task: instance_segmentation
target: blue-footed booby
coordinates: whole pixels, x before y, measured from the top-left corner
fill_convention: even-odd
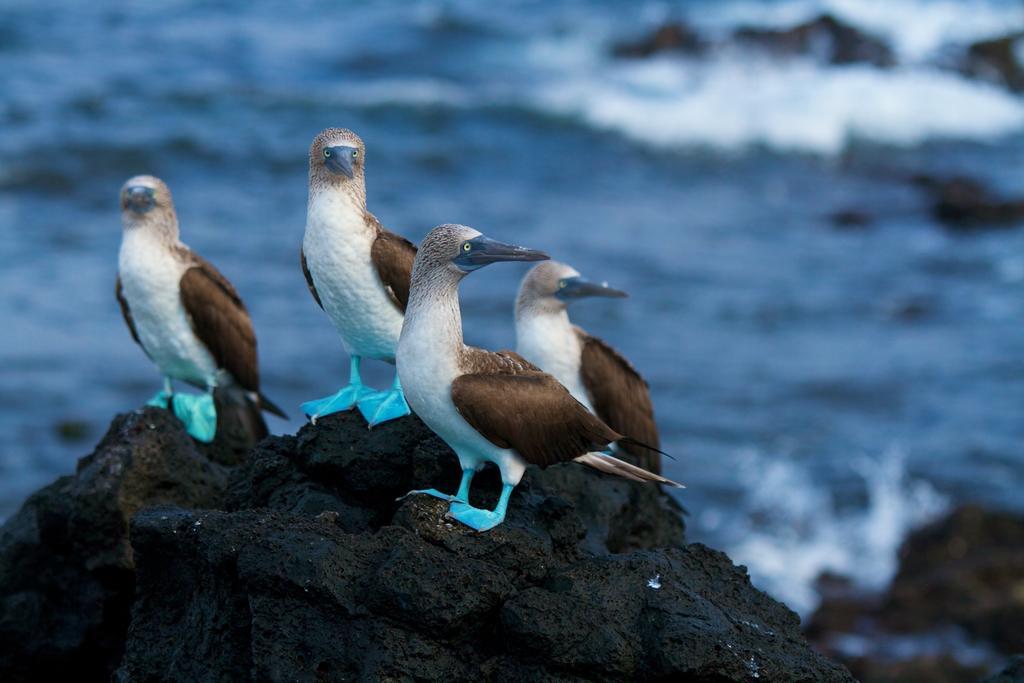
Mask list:
[[[536,261],[548,258],[542,252],[497,242],[466,226],[445,225],[433,229],[421,244],[413,269],[409,304],[398,347],[397,366],[409,403],[417,415],[455,451],[463,471],[459,491],[450,497],[433,489],[418,491],[450,501],[449,514],[463,523],[482,532],[503,522],[510,496],[530,463],[541,467],[572,460],[631,479],[681,485],[602,452],[612,443],[632,441],[609,427],[572,396],[558,381],[512,351],[491,352],[464,344],[457,287],[467,274],[486,265],[502,261]],[[469,504],[469,489],[474,474],[489,461],[498,467],[504,487],[494,511],[475,508]]]
[[[179,240],[179,226],[168,185],[155,176],[141,175],[129,179],[120,190],[123,231],[115,293],[131,335],[164,376],[164,388],[148,404],[172,409],[196,440],[212,442],[218,425],[213,393],[224,397],[223,406],[238,410],[252,443],[268,434],[260,409],[285,417],[284,413],[260,393],[256,338],[249,315],[236,290],[220,272]],[[202,396],[172,393],[172,378],[206,390]]]
[[[408,240],[386,230],[366,207],[365,170],[365,145],[356,134],[346,129],[330,128],[320,133],[312,143],[309,159],[309,193],[306,227],[300,256],[302,268],[313,297],[332,320],[350,357],[350,382],[334,395],[304,403],[301,408],[314,422],[321,416],[357,407],[371,426],[410,413],[397,372],[390,391],[374,391],[362,383],[360,372],[361,359],[368,357],[393,364],[409,293],[410,276],[416,249]]]
[[[557,378],[577,399],[614,430],[627,434],[656,449],[661,447],[648,385],[631,363],[608,344],[571,323],[568,314],[568,303],[586,297],[627,297],[626,293],[610,287],[605,283],[591,282],[567,264],[551,261],[536,265],[524,278],[517,297],[515,313],[517,352],[526,359]],[[620,447],[635,463],[653,472],[661,472],[659,452],[633,444],[625,443]]]

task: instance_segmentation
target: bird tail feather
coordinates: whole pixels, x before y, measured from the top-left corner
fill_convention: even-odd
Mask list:
[[[676,488],[685,488],[684,485],[604,453],[591,452],[577,458],[574,460],[603,472],[623,477],[632,480],[642,482],[648,481],[664,484]]]
[[[258,397],[236,385],[219,386],[215,391],[215,399],[217,403],[218,423],[217,429],[218,439],[235,447],[247,450],[268,435],[268,429],[261,413],[261,401]]]
[[[258,402],[261,409],[277,416],[287,421],[288,417],[284,412],[284,411],[268,398],[268,397],[261,392],[258,395]]]
[[[675,460],[674,456],[661,450],[660,449],[628,436],[624,436],[617,441],[618,443],[635,446],[661,455],[669,458]]]

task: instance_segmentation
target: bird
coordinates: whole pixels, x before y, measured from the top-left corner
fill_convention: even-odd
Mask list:
[[[590,281],[569,265],[549,260],[528,271],[521,284],[515,305],[516,351],[527,360],[554,376],[584,405],[614,430],[630,435],[655,449],[661,448],[648,384],[630,362],[610,345],[571,323],[567,308],[572,301],[588,297],[625,298],[627,294],[604,283]],[[631,457],[631,461],[651,471],[661,473],[659,452],[633,444],[623,444],[621,450]]]
[[[196,440],[211,443],[217,432],[217,409],[213,394],[216,389],[223,406],[237,411],[243,421],[251,445],[268,434],[261,409],[286,419],[284,412],[260,392],[256,337],[247,309],[235,288],[215,267],[179,240],[179,226],[171,193],[165,182],[151,175],[136,175],[125,182],[120,192],[123,231],[119,254],[115,294],[130,335],[164,376],[164,387],[147,404],[172,409]],[[174,393],[172,380],[179,380],[206,391],[200,395]]]
[[[463,475],[457,492],[450,496],[431,488],[409,492],[431,495],[449,501],[449,515],[477,531],[489,530],[504,521],[511,492],[520,481],[528,464],[543,467],[561,462],[574,461],[633,480],[655,482],[680,487],[682,485],[601,452],[614,442],[631,442],[630,437],[613,430],[577,400],[559,381],[512,351],[492,352],[464,344],[458,290],[464,276],[489,264],[504,261],[537,261],[549,258],[544,252],[494,241],[468,226],[448,224],[435,227],[421,243],[413,268],[409,303],[398,347],[397,368],[409,403],[416,415],[450,446],[459,460]],[[469,504],[469,491],[474,474],[488,462],[498,466],[502,483],[501,497],[493,510],[478,509]]]
[[[302,410],[315,423],[317,418],[357,406],[371,427],[410,414],[397,371],[390,391],[376,391],[363,384],[360,372],[362,358],[371,358],[393,364],[409,295],[410,276],[417,248],[406,239],[385,229],[366,207],[365,169],[365,145],[358,135],[348,129],[328,128],[316,136],[310,148],[309,161],[309,192],[306,227],[300,254],[301,267],[313,298],[332,320],[350,357],[350,383],[331,396],[302,403]]]

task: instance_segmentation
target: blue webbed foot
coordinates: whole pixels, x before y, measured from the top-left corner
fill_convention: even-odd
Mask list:
[[[306,402],[301,405],[301,409],[311,420],[315,424],[317,419],[326,415],[349,410],[355,406],[359,401],[372,394],[376,393],[370,388],[361,384],[351,384],[343,388],[336,393],[330,396]]]
[[[174,413],[183,424],[190,435],[198,441],[205,443],[212,442],[216,434],[217,420],[216,409],[212,395],[208,394],[197,395],[177,393],[173,395],[172,402]]]
[[[457,501],[452,503],[449,509],[449,515],[460,522],[478,531],[487,531],[502,523],[505,517],[505,509],[501,508],[493,511],[476,508],[464,502]]]
[[[173,394],[163,389],[146,402],[145,406],[151,406],[166,409]]]
[[[384,422],[402,417],[412,413],[400,388],[386,391],[373,393],[361,399],[357,404],[360,411],[371,427],[375,426]]]

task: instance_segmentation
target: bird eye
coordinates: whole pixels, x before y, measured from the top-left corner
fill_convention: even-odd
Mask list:
[[[324,148],[323,153],[324,157],[327,158],[331,156],[331,150],[328,148]]]
[[[353,150],[352,153],[352,157],[353,159],[357,159],[359,155],[359,151],[357,150]]]
[[[567,285],[566,281],[563,279],[558,282],[558,287],[561,289],[565,288]]]
[[[469,242],[465,242],[463,245],[463,251],[467,252],[471,251],[472,246]]]

